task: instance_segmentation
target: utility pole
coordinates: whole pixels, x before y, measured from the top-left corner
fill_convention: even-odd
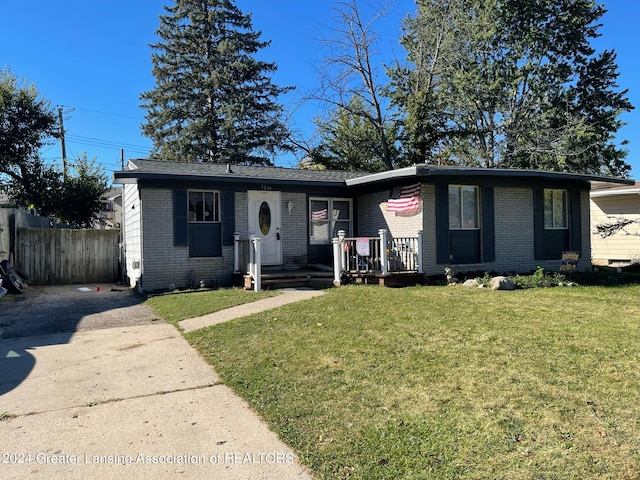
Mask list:
[[[60,132],[62,156],[63,170],[63,177],[66,183],[67,177],[67,162],[65,140],[65,134],[63,122],[63,117],[62,106],[58,106],[58,112],[60,127]]]

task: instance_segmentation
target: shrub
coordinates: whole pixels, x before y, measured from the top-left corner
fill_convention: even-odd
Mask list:
[[[510,277],[516,286],[516,288],[524,289],[533,288],[541,288],[557,286],[568,282],[567,278],[562,274],[556,272],[552,275],[546,274],[542,266],[538,266],[534,273],[530,275],[516,275]]]

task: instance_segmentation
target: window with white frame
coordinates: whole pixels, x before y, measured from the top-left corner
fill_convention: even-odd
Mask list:
[[[221,256],[221,225],[220,202],[220,193],[217,191],[188,190],[188,235],[189,257],[217,257]]]
[[[188,195],[189,205],[189,223],[214,222],[220,222],[220,207],[219,192],[215,191],[195,191],[191,190]]]
[[[478,187],[465,185],[451,185],[448,187],[449,205],[449,228],[454,230],[475,229],[479,228],[478,214],[479,210],[478,205]]]
[[[352,199],[314,197],[309,199],[310,228],[310,244],[322,244],[331,243],[331,239],[337,236],[338,230],[345,230],[347,237],[352,235]]]
[[[545,229],[568,229],[567,212],[567,190],[559,189],[544,189],[544,223]]]

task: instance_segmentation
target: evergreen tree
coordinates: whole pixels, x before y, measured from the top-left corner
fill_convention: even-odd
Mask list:
[[[436,0],[424,0],[419,3],[418,15],[406,17],[403,28],[404,32],[400,42],[406,52],[406,62],[402,65],[399,61],[394,67],[389,69],[390,82],[387,89],[393,105],[399,109],[402,126],[400,137],[407,160],[411,163],[438,163],[447,162],[444,148],[451,138],[461,132],[454,123],[450,121],[453,115],[451,97],[444,92],[451,92],[451,83],[463,61],[468,34],[461,26],[469,26],[472,0],[462,0],[451,2]]]
[[[617,175],[626,175],[630,168],[624,161],[627,152],[614,142],[616,132],[622,125],[618,115],[633,108],[615,82],[618,75],[613,51],[596,54],[590,42],[598,36],[599,20],[606,11],[592,0],[461,0],[456,2],[445,0],[419,0],[417,16],[407,18],[402,43],[407,51],[407,63],[392,69],[392,98],[403,113],[403,139],[406,149],[419,161],[438,161],[443,158],[460,164],[491,167],[537,168],[550,170]]]
[[[309,159],[315,164],[334,170],[377,172],[388,170],[387,158],[394,165],[398,166],[399,153],[393,144],[397,135],[392,124],[386,125],[385,133],[386,141],[389,146],[387,153],[383,153],[381,148],[377,128],[367,119],[372,115],[360,114],[367,109],[359,97],[354,97],[346,108],[339,107],[334,110],[327,121],[316,120],[320,136],[320,141],[317,147],[310,152]]]
[[[167,14],[160,16],[160,25],[157,33],[161,40],[152,46],[153,74],[156,80],[154,88],[140,96],[144,106],[147,110],[146,123],[142,126],[143,134],[154,141],[153,155],[168,160],[206,161],[226,163],[270,164],[272,155],[285,146],[287,130],[280,117],[282,109],[276,102],[277,97],[290,89],[275,86],[269,77],[277,68],[275,64],[257,60],[255,54],[270,43],[260,41],[260,33],[252,30],[251,16],[242,13],[231,0],[175,0],[173,7],[165,7]]]

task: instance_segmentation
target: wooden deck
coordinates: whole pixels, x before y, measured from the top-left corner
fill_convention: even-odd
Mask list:
[[[360,237],[348,238],[342,230],[338,231],[338,236],[332,239],[332,266],[310,265],[305,269],[293,270],[276,270],[272,267],[261,265],[261,254],[260,239],[240,240],[240,234],[234,234],[234,268],[235,272],[246,271],[250,274],[233,273],[234,285],[254,290],[305,286],[320,287],[337,286],[353,283],[397,287],[421,284],[425,281],[422,272],[422,231],[418,231],[415,236],[403,237],[390,237],[386,229],[379,229],[377,237]]]
[[[262,289],[271,289],[305,287],[318,288],[333,287],[333,272],[313,269],[301,269],[299,270],[276,270],[263,272],[261,278]],[[391,287],[402,287],[423,284],[424,276],[416,272],[399,272],[383,275],[379,272],[370,272],[344,272],[342,285],[351,284],[358,284],[375,285]],[[249,275],[234,274],[234,286],[241,287],[247,289],[252,289],[253,283]]]
[[[374,285],[393,287],[403,287],[424,284],[424,276],[416,272],[397,272],[383,275],[379,272],[344,272],[343,275],[346,279],[348,283]]]
[[[261,277],[261,285],[263,289],[271,289],[305,287],[318,288],[325,288],[333,286],[333,273],[330,271],[325,271],[313,269],[300,269],[298,270],[271,270],[263,271]],[[247,289],[252,289],[253,282],[249,275],[238,274],[234,274],[234,286],[238,286]]]

